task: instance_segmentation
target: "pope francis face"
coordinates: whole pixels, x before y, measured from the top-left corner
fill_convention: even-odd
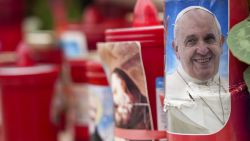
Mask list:
[[[220,56],[222,50],[223,38],[220,34],[218,27],[214,18],[211,14],[206,11],[199,9],[194,9],[187,12],[178,19],[175,26],[175,39],[173,42],[173,47],[175,51],[176,55],[180,62],[184,70],[192,77],[199,80],[207,80],[213,77],[218,71]]]

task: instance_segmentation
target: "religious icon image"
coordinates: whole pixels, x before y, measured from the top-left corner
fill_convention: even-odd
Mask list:
[[[140,52],[140,44],[137,42],[124,42],[114,43],[110,42],[108,43],[102,43],[98,44],[98,51],[105,66],[107,71],[110,84],[112,90],[114,107],[114,119],[116,128],[129,129],[139,129],[152,130],[152,121],[150,107],[147,92],[145,75],[141,59]]]

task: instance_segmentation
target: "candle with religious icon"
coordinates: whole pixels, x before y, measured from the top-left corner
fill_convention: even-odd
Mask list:
[[[160,139],[165,138],[165,131],[158,131],[157,129],[162,129],[153,125],[153,121],[157,121],[157,119],[152,119],[152,107],[157,105],[152,105],[149,100],[152,96],[147,90],[149,89],[146,84],[149,82],[145,75],[145,70],[143,66],[141,50],[143,48],[139,42],[133,41],[128,41],[124,42],[114,42],[98,43],[98,52],[99,52],[106,70],[107,70],[107,74],[112,90],[114,106],[115,134],[115,140],[123,139],[132,140],[147,140]],[[154,82],[154,87],[150,88],[151,89],[155,88],[155,82],[157,79],[154,74],[151,78],[152,79],[156,78],[150,83]],[[160,94],[163,88],[159,88],[156,93],[159,92]],[[159,73],[158,71],[153,73]],[[156,131],[153,131],[155,127]]]
[[[163,77],[164,73],[164,36],[164,28],[159,20],[158,21],[157,11],[151,0],[138,0],[135,6],[134,13],[133,27],[129,28],[109,29],[105,32],[106,43],[102,43],[98,44],[98,49],[102,57],[102,60],[105,65],[109,75],[108,76],[111,83],[115,105],[115,137],[128,140],[152,140],[165,138],[165,130],[161,132],[157,122],[157,118],[161,113],[157,113],[156,94],[156,79],[159,77]]]
[[[243,122],[244,114],[237,113],[235,108],[246,106],[243,101],[241,105],[236,100],[233,94],[235,93],[233,89],[229,89],[229,83],[231,88],[233,87],[229,81],[229,52],[225,41],[229,28],[229,10],[228,12],[229,3],[227,0],[205,1],[200,0],[190,1],[184,1],[165,0],[165,18],[168,25],[167,32],[168,39],[166,41],[166,55],[165,90],[164,109],[167,115],[167,132],[169,141],[179,141],[184,139],[196,141],[200,140],[209,141],[211,140],[216,141],[224,140],[237,141],[247,140],[246,131],[247,126],[235,129],[235,127],[243,124],[235,121],[235,114],[239,115],[239,119]],[[230,11],[232,14],[234,11]]]
[[[138,140],[147,140],[162,139],[166,136],[165,131],[160,128],[159,127],[165,123],[157,122],[157,118],[162,112],[156,105],[156,84],[155,84],[157,77],[162,77],[164,68],[163,66],[164,56],[163,39],[164,29],[157,17],[157,12],[153,4],[148,0],[138,0],[134,10],[134,16],[133,27],[129,28],[113,29],[106,30],[106,39],[107,43],[98,44],[98,49],[102,57],[102,60],[106,67],[111,84],[114,101],[115,115],[114,114],[115,122],[115,139]]]

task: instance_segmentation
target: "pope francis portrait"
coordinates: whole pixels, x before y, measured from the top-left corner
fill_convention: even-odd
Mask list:
[[[218,71],[220,62],[220,57],[222,53],[222,48],[224,41],[221,31],[221,27],[215,15],[207,9],[199,6],[191,6],[182,10],[176,17],[174,27],[174,38],[172,44],[173,49],[178,60],[179,64],[177,68],[173,73],[166,76],[165,97],[164,104],[165,102],[165,111],[167,112],[168,132],[187,134],[208,134],[215,133],[222,129],[228,120],[230,113],[230,95],[228,91],[228,80],[220,76]]]

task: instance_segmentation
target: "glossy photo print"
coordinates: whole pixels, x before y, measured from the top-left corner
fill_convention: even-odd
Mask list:
[[[115,125],[116,129],[142,129],[149,130],[153,129],[152,124],[151,116],[150,105],[148,101],[148,96],[147,92],[145,75],[141,59],[140,48],[140,44],[137,42],[120,42],[114,43],[111,42],[107,43],[98,43],[98,51],[104,64],[112,90],[114,107],[114,115]],[[126,139],[119,139],[119,141],[129,141]]]
[[[174,0],[165,0],[165,19],[169,20],[164,22],[166,23],[166,33],[168,38],[166,42],[166,51],[165,51],[167,58],[165,72],[165,90],[164,109],[167,115],[167,131],[171,133],[184,134],[212,134],[221,130],[226,124],[229,118],[231,109],[231,102],[229,90],[228,73],[228,49],[225,41],[228,30],[228,1],[226,0],[209,1],[201,0],[182,0],[178,1]]]

